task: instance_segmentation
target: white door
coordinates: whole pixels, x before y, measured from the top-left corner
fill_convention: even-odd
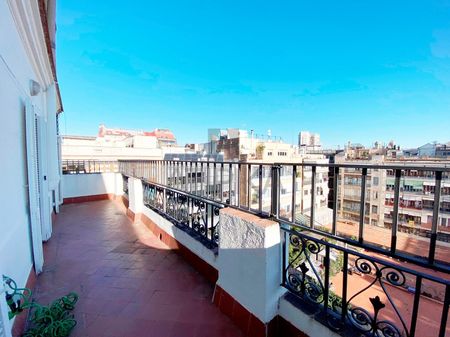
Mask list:
[[[40,204],[39,155],[38,117],[35,112],[34,108],[29,100],[27,100],[26,107],[26,138],[27,160],[28,183],[30,218],[30,226],[32,239],[34,266],[37,274],[42,271],[43,263],[43,251],[42,240],[41,217]]]

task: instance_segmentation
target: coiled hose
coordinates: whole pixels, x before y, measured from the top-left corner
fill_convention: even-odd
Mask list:
[[[36,303],[30,303],[29,307],[31,311],[30,317],[31,327],[21,336],[26,337],[68,337],[77,323],[71,311],[75,308],[75,305],[78,300],[78,295],[72,291],[71,293],[56,300],[50,306],[43,306]]]

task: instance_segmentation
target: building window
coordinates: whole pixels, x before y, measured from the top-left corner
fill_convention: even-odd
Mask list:
[[[267,154],[268,156],[272,156],[272,152],[268,152]]]
[[[373,186],[378,186],[379,184],[379,178],[377,177],[373,177],[373,181],[372,182]]]
[[[278,152],[278,156],[286,156],[287,154],[287,152]]]
[[[374,214],[378,214],[378,207],[376,205],[372,205],[372,213]]]

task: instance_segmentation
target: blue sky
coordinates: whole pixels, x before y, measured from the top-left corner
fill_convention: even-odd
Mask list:
[[[303,0],[289,1],[93,1],[58,1],[57,34],[57,51],[58,73],[65,112],[61,124],[61,133],[95,135],[100,123],[115,127],[151,130],[158,127],[173,129],[180,144],[206,141],[208,127],[239,127],[266,133],[268,129],[288,142],[296,142],[299,130],[319,132],[325,146],[343,145],[349,140],[369,145],[376,140],[387,142],[392,138],[404,147],[417,146],[430,141],[450,141],[450,0],[433,0],[386,1],[375,0],[307,1]]]

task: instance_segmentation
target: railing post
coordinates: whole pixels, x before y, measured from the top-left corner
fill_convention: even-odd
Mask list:
[[[292,169],[292,197],[291,204],[292,202],[291,209],[291,216],[292,218],[291,220],[294,224],[296,220],[296,187],[297,169],[297,165],[293,165]]]
[[[435,190],[433,210],[432,224],[431,231],[430,246],[428,260],[429,264],[433,264],[435,259],[435,255],[437,235],[438,222],[439,218],[440,200],[441,193],[442,171],[435,171]]]
[[[263,167],[264,166],[260,165],[258,167],[258,175],[259,173],[258,180],[258,209],[260,214],[262,213],[263,207],[262,203],[263,185]]]
[[[247,166],[247,207],[249,211],[251,208],[251,185],[252,187],[251,179],[252,181],[251,172],[252,166],[253,165],[249,164]]]
[[[333,214],[332,231],[332,235],[336,235],[337,226],[337,222],[338,202],[338,193],[337,189],[338,189],[339,168],[340,167],[334,167],[333,194]]]
[[[167,197],[166,192],[167,192],[166,188],[163,188],[163,212],[166,213],[167,213]]]
[[[216,194],[217,196],[216,189],[216,164],[214,161],[213,166],[213,198],[211,199],[216,200]]]
[[[271,216],[277,219],[279,218],[279,208],[280,180],[280,172],[281,166],[277,165],[273,165],[272,167],[272,171],[271,194]]]
[[[393,214],[392,225],[391,242],[390,252],[395,255],[396,251],[397,238],[398,224],[399,202],[400,185],[401,173],[401,169],[396,169],[395,172],[394,195],[394,201]]]
[[[311,198],[310,217],[310,227],[313,228],[314,228],[315,215],[315,205],[316,185],[316,172],[317,168],[316,166],[312,166],[311,189]]]
[[[229,200],[228,204],[232,205],[233,204],[232,199],[232,165],[230,162],[229,166],[228,183],[228,200]]]
[[[223,184],[224,168],[224,164],[222,161],[221,165],[220,178],[220,201],[223,202]]]
[[[359,225],[359,229],[358,242],[362,244],[364,240],[363,236],[364,234],[364,225],[365,215],[366,193],[366,184],[367,172],[367,168],[363,168],[362,171],[361,183],[360,202],[360,214]]]

